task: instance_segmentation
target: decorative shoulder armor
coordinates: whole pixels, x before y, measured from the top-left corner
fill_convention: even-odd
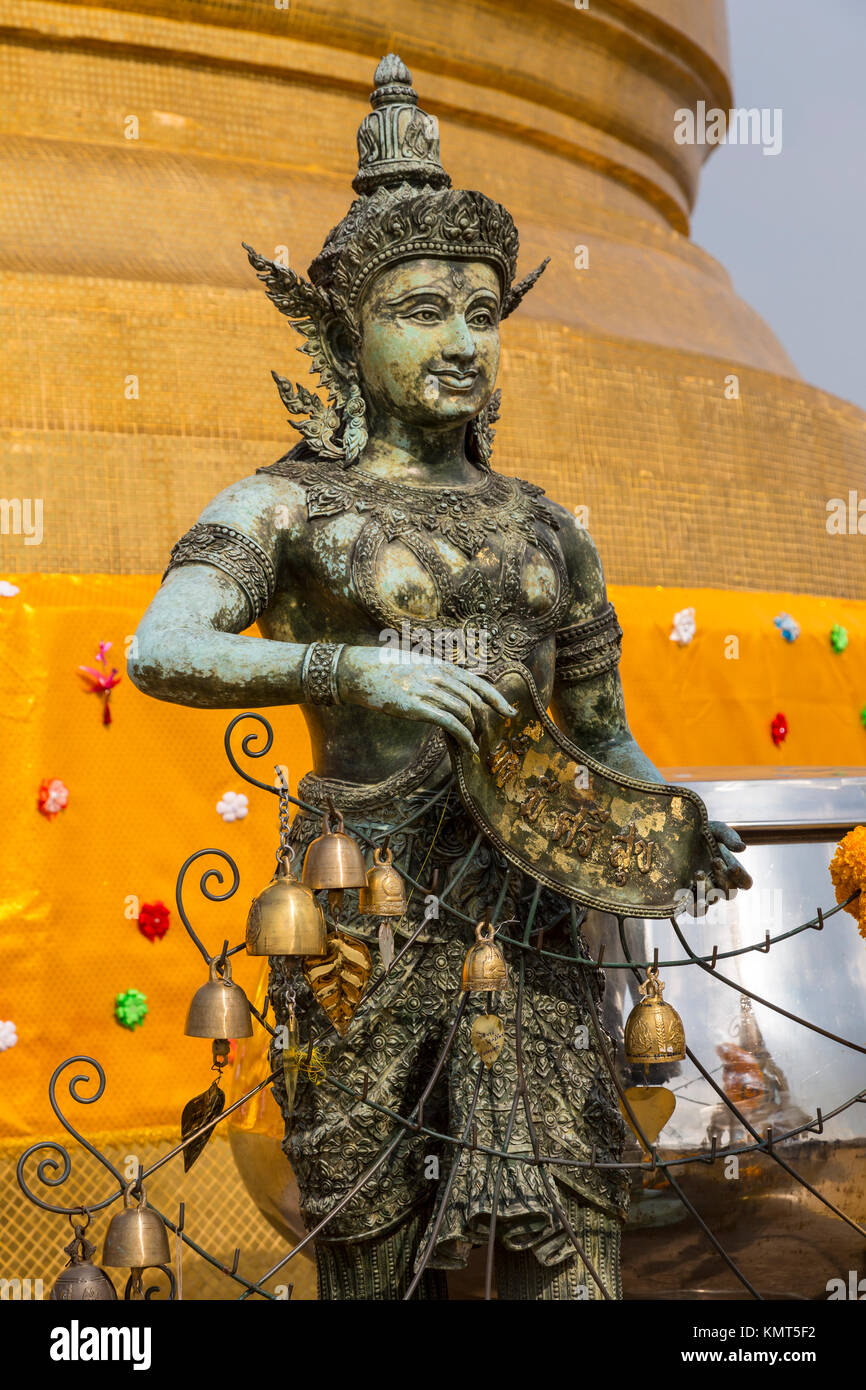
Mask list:
[[[574,684],[616,667],[620,660],[622,634],[613,605],[609,603],[602,613],[590,619],[558,630],[556,637],[556,678],[564,684]]]
[[[259,543],[232,527],[223,524],[197,523],[172,548],[169,563],[163,576],[163,581],[175,568],[190,564],[208,564],[226,573],[240,586],[247,600],[249,610],[246,627],[268,607],[276,587],[276,572],[270,557]]]

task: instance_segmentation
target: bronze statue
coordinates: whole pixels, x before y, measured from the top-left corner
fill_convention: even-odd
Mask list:
[[[654,870],[653,849],[630,822],[617,847],[595,853],[608,810],[588,803],[561,819],[562,775],[532,778],[532,796],[521,796],[522,849],[500,813],[508,777],[524,776],[531,719],[549,706],[567,756],[582,750],[597,771],[642,789],[662,779],[628,732],[618,668],[621,635],[590,534],[539,488],[491,469],[500,321],[515,309],[545,267],[516,280],[518,236],[508,211],[479,192],[454,190],[440,162],[436,122],[419,109],[407,68],[392,54],[377,66],[371,111],[359,129],[356,199],[309,269],[309,281],[247,249],[271,299],[302,335],[324,393],[275,379],[303,440],[283,458],[222,491],[174,548],[161,590],[142,620],[130,676],[156,698],[215,708],[301,704],[312,741],[314,766],[298,793],[311,806],[333,805],[372,834],[391,831],[390,850],[426,885],[437,868],[460,917],[433,914],[331,1051],[327,1074],[355,1091],[367,1075],[370,1100],[408,1116],[452,1029],[469,927],[487,914],[521,940],[529,922],[545,930],[545,952],[505,949],[520,989],[504,996],[505,1044],[492,1066],[480,1069],[469,1026],[485,1009],[484,995],[473,995],[424,1110],[424,1127],[475,1144],[461,1148],[411,1132],[316,1238],[320,1298],[447,1297],[445,1270],[462,1267],[496,1218],[496,1278],[499,1298],[570,1299],[620,1296],[619,1235],[628,1204],[622,1169],[574,1165],[542,1171],[532,1155],[616,1163],[623,1131],[613,1088],[587,1020],[598,1009],[601,973],[566,963],[582,940],[569,926],[570,872],[594,857],[612,884]],[[331,1085],[300,1084],[285,1142],[309,1227],[320,1223],[380,1155],[394,1121]],[[732,830],[708,822],[699,801],[687,873],[727,891],[750,881],[730,852],[744,847]],[[535,829],[546,813],[559,858],[537,879],[528,871]],[[295,986],[274,956],[269,994],[282,1022]],[[290,833],[300,851],[321,831],[317,816],[299,812]],[[408,937],[425,919],[424,899],[416,893],[397,932]],[[371,921],[347,905],[341,929],[371,941]],[[302,1029],[315,1012],[310,990],[301,981],[294,1001]],[[452,759],[466,786],[465,803],[450,780]],[[262,639],[238,635],[255,619]],[[528,673],[518,694],[507,673]],[[285,1089],[274,1088],[288,1121]]]

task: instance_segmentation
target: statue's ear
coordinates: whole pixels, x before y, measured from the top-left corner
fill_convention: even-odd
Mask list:
[[[507,292],[504,298],[500,318],[504,319],[516,309],[524,297],[537,282],[549,263],[550,259],[548,256],[542,263],[520,281],[515,282]]]
[[[337,377],[345,380],[356,377],[357,371],[357,337],[342,317],[332,314],[322,323],[320,331],[320,345],[332,371]]]

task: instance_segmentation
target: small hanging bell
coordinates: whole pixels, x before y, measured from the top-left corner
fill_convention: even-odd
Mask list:
[[[391,849],[386,847],[383,851],[376,847],[373,856],[373,864],[366,874],[366,886],[359,891],[359,911],[364,914],[376,915],[382,917],[403,916],[407,905],[404,883],[401,875],[393,866]]]
[[[117,1301],[117,1294],[111,1281],[104,1271],[93,1265],[91,1258],[96,1249],[84,1236],[85,1226],[74,1224],[75,1237],[65,1250],[71,1257],[67,1266],[58,1277],[49,1296],[49,1301]]]
[[[291,872],[290,861],[294,852],[290,850],[281,856],[276,874],[266,888],[252,901],[246,927],[246,950],[253,956],[321,956],[327,951],[327,933],[323,913],[311,889],[297,880]]]
[[[253,1034],[249,1004],[243,990],[232,982],[230,962],[226,956],[221,978],[217,971],[215,958],[209,962],[209,981],[197,990],[190,1005],[187,1017],[185,1031],[186,1036],[214,1039],[227,1039],[248,1037]]]
[[[658,979],[658,968],[651,965],[647,971],[647,979],[638,987],[642,998],[632,1009],[625,1024],[624,1041],[626,1061],[633,1065],[650,1065],[683,1060],[685,1056],[685,1040],[682,1020],[673,1006],[661,999],[665,984]]]
[[[483,991],[493,992],[507,990],[508,982],[507,966],[502,950],[494,938],[494,930],[489,919],[478,923],[475,930],[476,942],[468,952],[463,965],[462,987],[464,991],[478,992]]]
[[[361,849],[357,842],[345,832],[342,813],[336,812],[336,829],[332,831],[330,827],[330,812],[326,811],[323,818],[323,833],[311,842],[306,852],[302,873],[302,883],[314,892],[322,889],[342,891],[347,888],[365,888],[367,883],[366,867]]]
[[[147,1206],[144,1188],[140,1193],[137,1206],[132,1207],[131,1184],[124,1190],[124,1209],[112,1217],[106,1235],[103,1251],[103,1262],[106,1266],[139,1269],[167,1264],[170,1259],[169,1244],[165,1225],[159,1216]]]

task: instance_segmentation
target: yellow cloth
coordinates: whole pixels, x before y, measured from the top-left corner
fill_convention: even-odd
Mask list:
[[[185,901],[192,923],[210,950],[242,940],[249,900],[269,880],[277,838],[277,799],[250,787],[232,772],[223,752],[223,735],[232,711],[203,712],[151,700],[138,693],[125,676],[124,647],[158,584],[157,576],[27,575],[12,577],[22,592],[0,600],[0,735],[7,812],[2,840],[0,1019],[17,1024],[19,1044],[0,1054],[0,1132],[9,1148],[59,1131],[47,1101],[47,1082],[56,1064],[74,1052],[97,1056],[107,1072],[107,1092],[94,1107],[77,1106],[61,1088],[59,1103],[83,1133],[141,1134],[178,1123],[183,1103],[211,1081],[209,1043],[183,1037],[186,1008],[206,972],[176,913],[173,888],[179,865],[193,851],[213,845],[234,856],[242,878],[238,894],[224,905],[207,903],[196,888],[201,870],[218,862],[203,859],[188,874]],[[613,586],[611,593],[625,631],[623,674],[632,731],[657,765],[848,765],[866,762],[866,735],[858,716],[866,700],[866,603],[789,595]],[[309,743],[297,709],[267,712],[275,728],[275,748],[260,761],[240,759],[262,781],[272,783],[276,761],[289,766],[292,791],[309,764]],[[100,698],[84,693],[75,668],[93,662],[99,640],[110,641],[124,681],[111,695],[112,726],[102,726]],[[166,902],[173,920],[165,939],[150,943],[125,913],[133,900]],[[150,1010],[142,1026],[130,1032],[113,1021],[114,995],[131,987],[145,992]],[[46,777],[60,777],[69,788],[69,807],[50,822],[37,812],[38,785]],[[673,613],[689,605],[696,607],[697,637],[684,649],[669,640]],[[248,818],[224,824],[214,808],[227,789],[249,794]],[[798,642],[787,644],[772,623],[780,610],[792,613],[803,629]],[[235,978],[253,993],[260,965],[242,954],[235,958]],[[778,750],[771,743],[768,724],[780,709],[787,715],[791,734]],[[851,645],[839,656],[830,649],[829,630],[836,621],[848,629]],[[725,642],[739,639],[739,659],[725,659]]]

